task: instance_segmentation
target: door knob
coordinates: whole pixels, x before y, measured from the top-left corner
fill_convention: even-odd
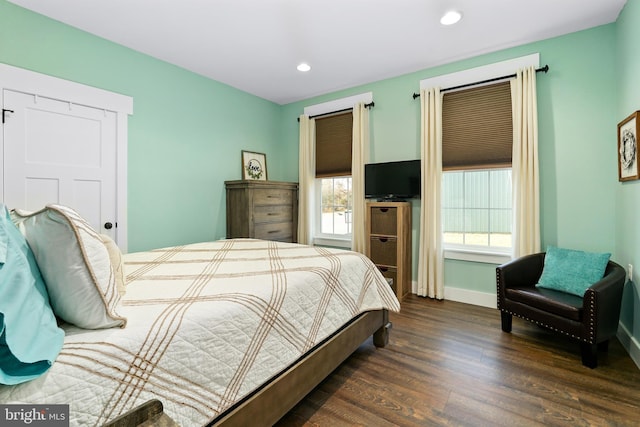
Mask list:
[[[107,222],[104,224],[104,228],[108,230],[112,228],[113,226],[111,222]]]

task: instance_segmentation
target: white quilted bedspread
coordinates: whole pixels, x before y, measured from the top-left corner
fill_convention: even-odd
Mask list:
[[[162,400],[167,414],[183,426],[203,425],[291,363],[358,314],[370,310],[385,308],[394,311],[399,310],[399,304],[383,277],[366,257],[354,252],[248,239],[238,239],[188,245],[125,255],[125,269],[128,285],[120,312],[129,320],[125,329],[86,330],[66,325],[65,346],[51,369],[41,378],[16,386],[0,386],[0,403],[70,404],[71,425],[100,425],[153,398]]]

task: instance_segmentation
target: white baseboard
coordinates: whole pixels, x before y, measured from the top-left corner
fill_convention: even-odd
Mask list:
[[[619,323],[617,333],[617,337],[623,346],[629,354],[631,358],[640,370],[640,343],[632,336],[627,328],[621,323]]]
[[[475,305],[491,308],[497,308],[496,293],[490,293],[475,291],[447,286],[445,286],[444,293],[444,299],[459,302]],[[417,293],[417,281],[412,281],[412,293]]]
[[[497,308],[497,303],[496,294],[469,290],[465,289],[445,286],[445,299],[453,301],[486,307],[491,308]]]

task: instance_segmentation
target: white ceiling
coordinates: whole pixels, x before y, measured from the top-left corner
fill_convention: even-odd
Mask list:
[[[104,38],[274,102],[283,104],[330,92],[400,75],[521,44],[553,37],[615,21],[627,0],[48,0],[8,0],[13,3]],[[440,16],[449,9],[462,10],[463,20],[456,25],[446,28],[439,23]],[[311,72],[301,73],[295,69],[299,62],[308,62],[312,67]]]

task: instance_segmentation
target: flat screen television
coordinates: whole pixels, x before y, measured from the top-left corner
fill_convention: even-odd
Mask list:
[[[365,197],[382,201],[394,201],[420,197],[421,193],[421,160],[411,160],[390,162],[365,164]]]

